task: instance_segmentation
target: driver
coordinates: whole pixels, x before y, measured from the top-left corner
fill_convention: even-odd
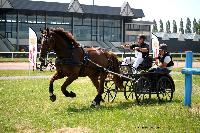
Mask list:
[[[158,57],[155,58],[156,61],[158,59],[160,63],[159,65],[157,61],[156,64],[159,66],[156,68],[151,69],[155,72],[160,72],[169,73],[171,72],[174,65],[172,58],[172,57],[168,51],[167,50],[167,45],[165,44],[161,44],[159,48],[159,53]]]
[[[133,69],[133,70],[137,70],[138,66],[142,63],[145,57],[149,56],[149,45],[144,42],[146,38],[144,35],[140,35],[139,37],[138,35],[138,44],[135,44],[131,46],[125,46],[123,47],[127,49],[128,48],[132,50],[133,49],[135,49],[136,53],[135,51],[135,57],[132,61],[130,57],[125,58],[122,63],[122,65],[134,64],[132,65]]]

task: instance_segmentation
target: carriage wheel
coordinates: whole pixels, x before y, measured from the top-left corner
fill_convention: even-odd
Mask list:
[[[144,103],[144,102],[148,103],[151,97],[151,93],[150,86],[151,88],[149,80],[147,77],[141,76],[143,77],[140,77],[137,81],[136,79],[135,86],[135,93],[136,101],[139,103]]]
[[[168,102],[172,100],[174,91],[174,86],[173,81],[171,81],[168,77],[164,76],[163,76],[158,80],[157,87],[157,96],[159,101],[168,101]]]
[[[113,102],[116,97],[117,93],[117,88],[113,81],[111,80],[109,81],[105,81],[104,88],[104,92],[102,97],[104,101]]]
[[[52,62],[49,64],[50,69],[51,73],[54,68],[55,70],[55,66]]]
[[[133,89],[134,84],[133,81],[126,81],[125,84],[124,93],[124,97],[128,100],[132,100],[134,97],[134,93],[133,95],[134,91],[134,87]]]
[[[129,65],[123,65],[121,66],[120,67],[120,73],[123,74],[132,74],[131,66]]]

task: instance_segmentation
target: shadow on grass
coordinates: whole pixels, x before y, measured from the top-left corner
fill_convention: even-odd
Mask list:
[[[177,104],[180,104],[182,101],[183,100],[175,99],[170,102],[158,102],[158,100],[156,99],[152,99],[147,102],[139,103],[135,100],[133,101],[127,101],[125,102],[113,103],[113,106],[111,102],[109,105],[104,104],[106,103],[101,103],[101,105],[100,106],[95,108],[91,108],[90,106],[83,106],[80,108],[79,108],[75,106],[66,107],[67,112],[79,113],[83,113],[96,111],[101,110],[107,110],[111,111],[116,110],[124,110],[134,107],[141,107],[160,106],[164,105],[168,106],[166,105],[170,103],[173,104],[173,103]]]

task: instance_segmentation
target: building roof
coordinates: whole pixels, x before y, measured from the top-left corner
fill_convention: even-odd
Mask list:
[[[14,9],[23,10],[29,10],[46,11],[52,11],[65,12],[69,12],[68,8],[70,3],[66,3],[50,2],[39,1],[23,0],[8,0]],[[112,7],[106,6],[88,5],[80,4],[81,8],[82,8],[84,13],[93,14],[111,15],[122,16],[120,15],[121,9],[121,7]],[[136,18],[140,18],[144,17],[144,14],[142,9],[137,9],[131,8],[132,11],[134,15],[132,17]]]
[[[185,34],[177,33],[173,33],[159,32],[155,32],[154,34],[159,38],[163,39],[161,40],[177,39],[181,41],[190,40],[196,41],[200,41],[200,35],[199,35],[195,33],[189,33]]]
[[[138,20],[140,21],[136,20],[132,20],[132,23],[129,23],[126,24],[130,24],[134,23],[134,24],[147,25],[153,25],[154,23],[150,21],[146,21]]]

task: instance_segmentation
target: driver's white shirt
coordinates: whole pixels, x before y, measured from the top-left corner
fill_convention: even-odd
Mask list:
[[[171,60],[170,56],[166,56],[164,60],[164,62],[168,64]],[[168,70],[172,70],[173,66],[169,67],[167,67]]]

